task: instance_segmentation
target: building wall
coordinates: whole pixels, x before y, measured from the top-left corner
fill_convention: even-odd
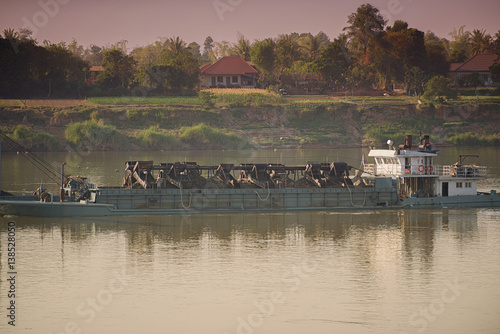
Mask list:
[[[484,86],[490,86],[494,83],[493,82],[491,78],[491,74],[488,72],[451,72],[451,77],[452,83],[450,83],[454,86],[467,86],[467,77],[472,74],[475,73],[479,73],[481,79],[480,79]]]
[[[201,88],[205,87],[210,89],[210,87],[215,88],[220,85],[226,87],[227,87],[227,79],[229,76],[229,87],[238,87],[247,88],[251,87],[251,88],[255,87],[256,83],[255,77],[253,80],[253,84],[249,86],[247,82],[249,77],[244,77],[244,78],[240,75],[212,75],[200,74],[200,84]],[[215,87],[213,84],[212,78],[215,78]]]
[[[437,189],[435,189],[437,196],[442,196],[442,182],[448,182],[448,196],[476,195],[477,193],[477,180],[466,179],[460,178],[461,179],[453,178],[448,179],[443,179],[436,183]]]

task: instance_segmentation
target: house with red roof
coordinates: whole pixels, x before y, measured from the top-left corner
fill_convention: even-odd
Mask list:
[[[472,57],[463,63],[454,63],[450,64],[450,69],[449,74],[452,81],[453,86],[467,86],[467,77],[472,74],[475,73],[479,74],[479,77],[481,81],[485,86],[489,86],[493,84],[490,71],[490,67],[495,64],[499,62],[498,56],[494,54],[479,54]]]
[[[245,88],[255,88],[257,84],[258,71],[253,67],[252,63],[237,56],[228,56],[223,57],[213,64],[209,65],[204,65],[200,70],[200,88],[234,88],[238,87]]]
[[[89,70],[89,77],[87,77],[85,78],[85,82],[92,85],[96,84],[97,80],[97,77],[99,73],[105,71],[104,67],[102,66],[92,66]]]

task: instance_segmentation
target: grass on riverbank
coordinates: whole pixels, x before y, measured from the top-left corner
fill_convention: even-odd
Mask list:
[[[449,136],[446,140],[449,144],[460,146],[500,146],[500,134],[484,135],[479,135],[475,133],[469,132],[458,134]]]
[[[98,97],[88,98],[87,100],[97,105],[174,105],[178,104],[183,105],[201,105],[200,99],[196,96],[174,96],[152,97],[134,97],[124,96],[122,97]]]
[[[70,143],[78,146],[85,150],[107,150],[119,148],[123,148],[124,139],[114,126],[108,125],[102,121],[90,120],[82,122],[77,122],[69,124],[64,131],[64,138]]]
[[[203,123],[198,124],[198,125],[190,127],[182,127],[179,132],[179,136],[182,141],[197,147],[201,146],[210,149],[241,149],[250,148],[250,144],[245,140],[234,133],[235,132],[210,127]]]
[[[19,143],[25,147],[35,151],[41,150],[42,151],[48,150],[53,151],[57,150],[61,148],[57,137],[45,131],[40,131],[38,132],[24,125],[16,125],[13,130],[10,136],[13,140]]]
[[[173,150],[177,149],[181,146],[181,142],[179,138],[175,134],[161,129],[157,126],[152,126],[144,130],[140,130],[136,135],[140,142],[140,145],[145,148],[151,150]]]

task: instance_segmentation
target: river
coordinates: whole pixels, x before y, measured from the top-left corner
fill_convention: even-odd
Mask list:
[[[12,217],[0,217],[0,333],[221,333],[288,333],[500,333],[500,209],[480,209],[399,210],[246,214],[227,214],[67,219]],[[303,164],[309,161],[343,161],[358,167],[364,150],[356,149],[300,150],[76,153],[49,153],[38,155],[55,166],[67,161],[67,171],[86,176],[98,185],[118,185],[123,177],[124,160],[152,160],[156,162],[195,161],[202,164],[257,162]],[[2,154],[2,190],[18,193],[30,193],[43,182],[44,187],[57,192],[57,185],[16,154]],[[480,182],[479,191],[500,190],[500,148],[443,148],[437,164],[455,163],[458,154],[479,154],[480,158],[466,158],[472,162],[488,166],[489,179]],[[15,237],[15,254],[9,251],[9,240]]]

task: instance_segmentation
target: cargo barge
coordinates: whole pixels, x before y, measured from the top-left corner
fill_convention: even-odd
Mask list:
[[[143,215],[254,212],[305,210],[329,211],[333,210],[398,208],[483,207],[500,207],[500,196],[494,191],[483,193],[477,192],[477,182],[486,177],[486,167],[467,164],[463,161],[467,156],[461,156],[460,161],[452,165],[442,166],[433,163],[438,151],[433,149],[428,136],[421,137],[419,145],[413,149],[411,136],[406,136],[404,144],[394,147],[392,141],[388,141],[388,149],[372,149],[368,155],[374,158],[375,164],[362,163],[361,168],[352,167],[343,162],[320,163],[310,162],[301,166],[288,166],[280,164],[222,164],[215,166],[201,166],[194,162],[156,163],[152,161],[126,161],[125,166],[125,176],[121,187],[99,187],[80,177],[67,177],[63,180],[60,195],[56,196],[44,192],[31,196],[0,196],[0,214],[5,215],[73,217],[121,215]]]

